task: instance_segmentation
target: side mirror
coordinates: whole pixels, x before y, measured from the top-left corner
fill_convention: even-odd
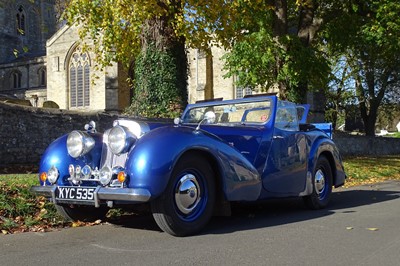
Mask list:
[[[215,122],[216,118],[216,116],[214,112],[212,111],[208,111],[204,114],[204,118],[201,120],[196,128],[196,131],[200,129],[200,125],[205,122],[208,124],[211,124]]]
[[[204,120],[209,124],[211,124],[215,122],[216,116],[214,112],[212,111],[207,111],[204,116]]]
[[[175,125],[179,125],[181,123],[181,119],[179,118],[174,118],[174,123]]]

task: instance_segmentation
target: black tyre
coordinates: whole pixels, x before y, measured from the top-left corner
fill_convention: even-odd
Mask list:
[[[175,236],[185,236],[194,234],[203,228],[211,218],[213,211],[215,199],[215,181],[214,173],[209,163],[204,158],[199,155],[193,154],[187,154],[178,162],[173,171],[167,187],[163,194],[158,198],[151,202],[151,208],[153,216],[157,224],[163,231]]]
[[[104,220],[105,217],[109,209],[106,207],[102,206],[98,208],[91,206],[66,205],[55,205],[55,206],[57,210],[60,214],[62,216],[68,221],[73,221],[92,222],[98,220]]]
[[[311,209],[320,209],[326,207],[328,204],[331,196],[333,183],[333,176],[330,164],[328,160],[325,156],[319,156],[316,166],[313,173],[313,193],[303,198],[306,205],[308,207]]]

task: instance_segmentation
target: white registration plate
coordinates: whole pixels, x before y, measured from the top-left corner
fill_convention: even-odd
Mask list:
[[[70,186],[66,187],[58,186],[56,192],[56,199],[61,200],[82,201],[90,202],[94,202],[95,198],[94,196],[95,194],[96,187],[72,187]]]

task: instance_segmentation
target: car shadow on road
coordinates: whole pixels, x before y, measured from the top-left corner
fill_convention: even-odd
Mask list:
[[[213,217],[212,219],[203,231],[199,233],[200,235],[215,234],[223,234],[241,231],[277,226],[284,224],[294,223],[342,213],[352,213],[357,212],[357,207],[369,205],[387,201],[395,200],[400,198],[400,191],[396,191],[364,187],[359,189],[344,189],[336,190],[332,195],[331,202],[327,208],[319,210],[310,210],[305,207],[301,198],[279,199],[270,200],[259,203],[241,203],[232,204],[232,215],[228,217]],[[126,215],[117,220],[110,222],[117,226],[155,231],[161,231],[149,213],[144,214]]]
[[[201,234],[222,234],[240,231],[277,226],[284,224],[294,223],[309,220],[315,219],[340,213],[356,213],[358,207],[375,204],[387,201],[395,200],[400,198],[400,191],[372,190],[340,190],[332,194],[331,202],[327,208],[319,210],[310,210],[305,207],[302,200],[298,198],[294,199],[270,200],[259,204],[240,204],[233,208],[233,215],[230,217],[214,217],[212,221]]]

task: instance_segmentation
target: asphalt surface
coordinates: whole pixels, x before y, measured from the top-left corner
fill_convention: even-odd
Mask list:
[[[307,210],[299,199],[272,201],[263,204],[236,206],[232,217],[215,217],[200,235],[183,238],[176,238],[160,231],[151,217],[146,215],[126,219],[116,224],[106,224],[90,227],[71,228],[47,233],[25,233],[0,236],[0,265],[184,265],[400,265],[400,181],[389,181],[384,183],[335,190],[329,208],[317,211]]]

